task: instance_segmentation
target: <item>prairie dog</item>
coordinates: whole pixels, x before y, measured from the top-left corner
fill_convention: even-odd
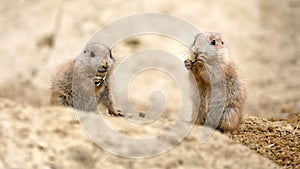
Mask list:
[[[206,32],[208,33],[200,33],[196,36],[191,48],[192,53],[189,58],[185,60],[185,66],[190,72],[190,78],[195,78],[196,80],[200,98],[194,97],[194,110],[199,113],[195,124],[204,124],[210,112],[209,108],[216,105],[210,105],[219,103],[211,99],[212,86],[223,82],[225,90],[220,94],[224,94],[224,101],[222,106],[224,107],[223,112],[216,112],[221,113],[219,122],[216,127],[220,130],[225,132],[228,131],[232,131],[237,129],[241,123],[242,119],[243,104],[244,104],[246,96],[245,88],[241,79],[239,71],[233,62],[226,47],[221,35],[218,33]]]
[[[109,87],[110,81],[110,73],[115,60],[113,57],[109,48],[103,44],[99,43],[88,43],[77,58],[66,62],[61,65],[56,72],[52,79],[51,92],[51,104],[54,105],[65,106],[69,106],[88,111],[95,111],[97,107],[88,107],[91,105],[96,105],[99,103],[103,103],[108,109],[108,113],[112,115],[120,115],[120,113],[115,109],[112,101],[111,94]],[[74,96],[76,96],[76,103],[78,105],[74,105]],[[96,95],[95,99],[91,98]],[[95,100],[97,103],[92,102]]]

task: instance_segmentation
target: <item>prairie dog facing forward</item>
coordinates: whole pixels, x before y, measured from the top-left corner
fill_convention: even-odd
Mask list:
[[[242,119],[243,104],[244,104],[246,96],[245,88],[241,79],[240,73],[229,54],[228,50],[222,38],[221,34],[217,33],[208,32],[206,33],[200,33],[195,37],[194,42],[191,48],[192,53],[189,58],[185,60],[185,66],[190,72],[190,78],[195,78],[197,84],[197,93],[199,90],[199,95],[193,97],[194,105],[194,110],[198,115],[196,122],[196,124],[204,124],[207,119],[211,107],[217,107],[220,105],[210,105],[213,104],[222,104],[223,110],[222,112],[213,112],[221,117],[216,127],[220,130],[225,132],[228,131],[232,131],[237,129],[241,123]],[[223,101],[214,101],[212,98],[212,87],[224,83],[224,89],[213,94],[224,96]],[[195,93],[196,91],[191,91]]]
[[[121,115],[114,107],[111,96],[111,93],[109,89],[110,79],[110,73],[113,65],[115,61],[111,53],[111,49],[103,44],[94,42],[86,45],[78,57],[67,62],[62,64],[57,70],[55,74],[52,79],[51,90],[51,104],[61,106],[69,106],[88,111],[95,111],[96,107],[88,107],[90,103],[90,105],[95,105],[98,103],[103,103],[108,109],[109,114],[114,115]],[[94,103],[90,96],[96,96],[96,103]],[[76,97],[77,100],[73,100],[75,95]],[[73,103],[75,101],[78,103]]]

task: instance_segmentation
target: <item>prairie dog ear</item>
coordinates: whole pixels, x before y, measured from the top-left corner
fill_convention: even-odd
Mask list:
[[[206,32],[205,35],[209,41],[213,40],[214,39],[222,39],[222,35],[220,33],[214,32]]]

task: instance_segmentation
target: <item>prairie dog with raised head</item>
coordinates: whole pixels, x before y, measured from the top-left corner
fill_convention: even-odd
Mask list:
[[[190,78],[195,78],[199,94],[193,98],[194,102],[194,110],[199,113],[195,124],[204,124],[207,119],[210,107],[215,105],[209,105],[212,104],[219,104],[219,103],[211,99],[212,86],[223,82],[224,86],[224,101],[222,106],[224,107],[223,112],[218,112],[221,118],[217,126],[218,129],[222,131],[232,131],[237,129],[241,123],[243,107],[246,96],[245,88],[241,79],[239,71],[233,62],[232,58],[229,55],[228,48],[226,47],[221,35],[218,33],[206,32],[208,33],[200,33],[196,36],[193,44],[191,48],[192,53],[189,58],[185,60],[185,66],[190,72]]]

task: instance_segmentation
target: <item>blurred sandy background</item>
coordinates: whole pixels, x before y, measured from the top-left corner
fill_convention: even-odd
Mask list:
[[[150,0],[136,1],[136,2],[116,0],[109,1],[85,0],[66,0],[62,1],[56,0],[51,1],[41,0],[0,0],[0,41],[1,45],[0,52],[1,56],[0,69],[0,97],[5,98],[11,101],[3,101],[9,108],[16,109],[12,101],[19,105],[30,106],[25,112],[20,108],[20,112],[24,113],[32,111],[42,119],[49,118],[47,112],[58,112],[57,116],[51,118],[56,118],[60,113],[71,112],[71,110],[49,108],[49,92],[51,77],[59,65],[78,54],[92,35],[102,27],[122,17],[142,12],[160,12],[177,16],[190,22],[202,31],[213,31],[221,33],[225,41],[229,45],[231,55],[242,72],[248,88],[248,96],[245,110],[245,114],[266,118],[275,117],[286,117],[290,115],[300,113],[300,22],[300,2],[296,0],[270,0],[264,1],[256,0],[248,1],[228,0],[224,1],[194,0],[181,1],[177,0],[158,1]],[[115,57],[120,59],[136,51],[149,48],[155,48],[167,50],[183,60],[188,49],[173,40],[161,36],[148,35],[128,39],[117,46],[114,50]],[[131,93],[133,99],[138,99],[137,106],[143,108],[148,106],[148,99],[143,98],[144,87],[155,85],[164,89],[171,98],[177,98],[178,93],[177,86],[168,78],[158,73],[151,73],[146,76],[148,80],[141,78],[132,91],[140,94]],[[169,115],[178,108],[178,99],[173,99],[166,106]],[[0,156],[4,157],[9,153],[8,146],[2,149]],[[17,119],[6,124],[15,125],[21,121]],[[2,134],[9,127],[3,122]],[[9,135],[2,140],[6,143],[11,141]],[[46,125],[58,125],[49,119]],[[163,80],[152,83],[151,78]],[[29,126],[34,122],[29,120],[25,125]],[[118,159],[112,158],[112,165]],[[10,109],[6,109],[2,112],[10,112]],[[94,168],[89,165],[82,168]],[[73,135],[70,141],[77,138]],[[44,142],[50,141],[47,136]],[[164,165],[157,168],[168,168]],[[22,160],[14,166],[18,167]],[[6,115],[1,118],[7,120]],[[20,149],[16,145],[14,149]],[[123,159],[123,163],[129,162]],[[65,119],[76,117],[72,116]]]
[[[1,1],[0,6],[1,38],[0,87],[1,85],[0,95],[22,103],[38,106],[48,105],[49,99],[49,86],[51,77],[58,65],[71,58],[76,57],[90,37],[102,27],[122,17],[141,12],[161,12],[171,14],[189,21],[202,31],[214,31],[222,33],[226,42],[229,46],[231,54],[241,70],[247,83],[248,91],[248,96],[245,113],[262,117],[282,116],[286,114],[298,113],[300,109],[300,95],[299,90],[300,86],[299,51],[300,36],[299,34],[300,24],[298,20],[300,13],[298,1],[257,1],[245,2],[230,0],[222,2],[200,1],[188,1],[184,2],[176,1],[143,1],[132,3],[120,1],[55,1],[13,0],[11,1]],[[115,57],[123,57],[141,49],[154,48],[163,49],[171,52],[181,58],[185,57],[186,48],[178,48],[179,43],[167,38],[156,36],[142,37],[132,38],[120,45],[119,50],[115,50]]]

